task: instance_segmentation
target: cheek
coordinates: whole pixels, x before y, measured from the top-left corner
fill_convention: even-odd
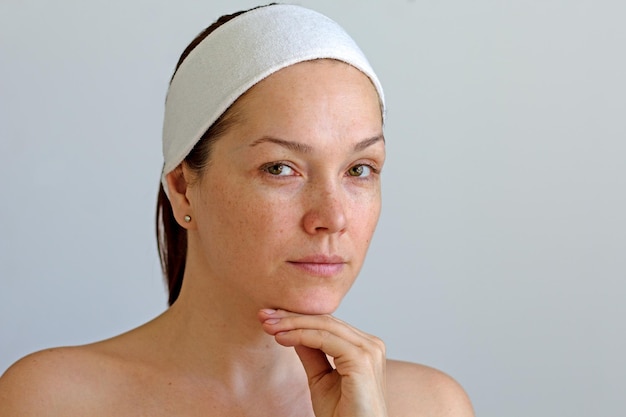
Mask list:
[[[352,214],[352,222],[357,233],[358,233],[369,242],[376,226],[381,212],[381,195],[379,190],[372,190],[371,192],[363,193],[356,193],[351,205],[350,210]]]
[[[213,219],[214,227],[234,237],[242,243],[259,245],[258,240],[268,240],[278,235],[284,235],[288,229],[293,228],[297,210],[293,207],[294,203],[292,200],[275,195],[270,195],[254,189],[247,189],[239,187],[229,187],[216,193],[216,201],[213,205],[215,212]]]

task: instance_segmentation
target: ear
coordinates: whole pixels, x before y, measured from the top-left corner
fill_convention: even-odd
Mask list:
[[[166,175],[166,180],[168,188],[169,199],[171,204],[174,216],[178,224],[185,229],[194,229],[193,217],[193,211],[190,198],[189,197],[191,188],[190,185],[191,173],[188,168],[182,163],[175,169]],[[191,216],[192,222],[186,222],[184,216]]]

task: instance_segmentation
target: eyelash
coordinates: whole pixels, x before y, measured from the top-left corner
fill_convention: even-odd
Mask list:
[[[284,177],[295,176],[299,175],[293,167],[288,164],[284,162],[272,162],[263,165],[260,169],[263,172],[273,177]],[[365,163],[360,163],[351,166],[346,172],[346,175],[353,178],[356,178],[365,180],[370,178],[373,174],[375,175],[380,173],[380,170],[374,167],[373,165]],[[358,167],[365,167],[370,170],[370,174],[366,176],[353,176],[349,174],[350,170]],[[282,167],[285,167],[297,173],[293,175],[281,175],[283,168]],[[277,174],[271,173],[270,169],[274,167],[281,167],[281,172],[281,173]]]
[[[361,164],[356,164],[350,167],[347,172],[347,175],[354,178],[364,179],[368,179],[373,175],[379,174],[381,170],[379,170],[373,166],[374,165],[363,163],[359,163]],[[348,173],[353,169],[358,167],[359,168],[365,167],[369,169],[370,170],[370,174],[369,175],[364,177],[362,176],[353,176]]]
[[[288,164],[283,162],[272,162],[270,163],[264,164],[260,169],[260,170],[269,175],[274,177],[287,176],[291,176],[293,175],[288,175],[272,174],[269,170],[274,167],[281,167],[285,167],[292,170],[292,171],[296,172],[295,169]],[[281,169],[282,172],[282,168]]]

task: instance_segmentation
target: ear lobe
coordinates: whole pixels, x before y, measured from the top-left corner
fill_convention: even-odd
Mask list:
[[[166,175],[166,178],[170,203],[171,204],[175,219],[180,226],[186,229],[192,228],[190,223],[184,220],[185,216],[189,216],[193,217],[192,209],[190,201],[187,196],[189,189],[189,173],[185,170],[181,164],[173,171]]]

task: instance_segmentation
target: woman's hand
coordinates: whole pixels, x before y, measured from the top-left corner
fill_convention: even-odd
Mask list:
[[[380,339],[360,331],[329,315],[303,315],[281,310],[260,310],[259,315],[263,328],[268,334],[273,335],[280,345],[294,347],[304,367],[309,383],[314,412],[317,417],[383,417],[387,415],[385,389],[385,365],[386,361],[384,344]],[[334,368],[329,361],[327,355],[333,358]]]

